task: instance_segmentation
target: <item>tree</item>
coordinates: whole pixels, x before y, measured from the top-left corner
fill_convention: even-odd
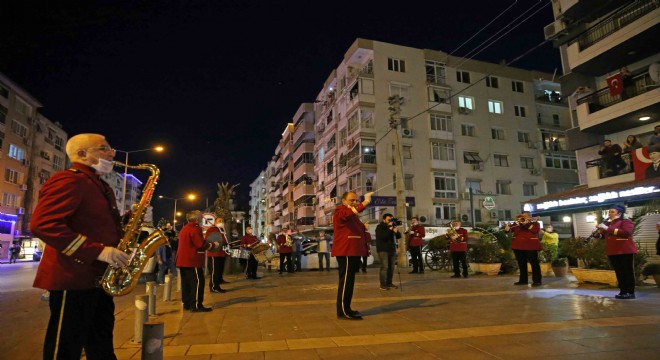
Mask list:
[[[232,206],[231,200],[233,199],[236,194],[234,189],[241,184],[230,185],[227,181],[227,183],[218,183],[218,189],[217,193],[218,197],[214,203],[214,212],[215,216],[223,219],[225,226],[225,230],[227,234],[231,234],[233,229],[234,224],[232,220],[231,206]]]

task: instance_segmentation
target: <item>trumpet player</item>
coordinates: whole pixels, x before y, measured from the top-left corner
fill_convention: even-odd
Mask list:
[[[625,208],[623,205],[616,204],[611,206],[608,212],[608,222],[599,224],[597,228],[606,241],[606,252],[612,266],[615,271],[620,292],[615,298],[618,299],[635,299],[634,255],[638,252],[632,237],[634,225],[631,220],[624,218]]]
[[[451,223],[453,231],[449,234],[450,242],[450,250],[452,258],[454,274],[451,278],[460,278],[460,273],[462,268],[462,274],[464,278],[468,278],[467,255],[467,244],[468,234],[467,230],[461,227],[461,221],[457,219]]]
[[[285,267],[284,261],[286,260],[286,269],[289,274],[293,274],[294,270],[292,261],[293,243],[292,236],[292,231],[284,226],[279,236],[277,237],[276,242],[277,247],[280,258],[279,275],[283,274]]]
[[[115,152],[101,134],[80,134],[70,138],[66,145],[66,153],[73,165],[69,169],[57,172],[44,183],[39,195],[39,199],[30,224],[31,233],[47,244],[34,281],[34,287],[49,291],[50,316],[43,346],[43,359],[80,359],[83,347],[88,359],[116,359],[113,348],[114,306],[113,298],[98,286],[98,280],[104,273],[107,266],[127,266],[130,256],[116,248],[122,236],[120,218],[113,190],[99,177],[112,171]]]
[[[409,273],[424,273],[424,268],[422,256],[421,249],[424,244],[425,228],[419,224],[419,221],[417,217],[413,217],[411,220],[411,228],[407,231],[407,235],[409,238],[409,247],[412,258],[413,270]]]
[[[536,218],[532,218],[530,212],[525,211],[516,217],[516,222],[512,225],[507,223],[503,230],[507,232],[513,232],[513,236],[511,246],[518,264],[520,272],[519,279],[514,285],[528,285],[528,280],[527,262],[531,263],[533,287],[542,286],[542,278],[538,255],[538,251],[542,249],[539,238],[539,234],[540,226]]]

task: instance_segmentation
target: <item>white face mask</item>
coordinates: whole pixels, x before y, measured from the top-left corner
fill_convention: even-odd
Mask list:
[[[114,165],[114,162],[112,161],[107,160],[103,159],[99,159],[98,163],[91,166],[93,168],[99,173],[102,174],[106,174],[110,173],[113,169]]]

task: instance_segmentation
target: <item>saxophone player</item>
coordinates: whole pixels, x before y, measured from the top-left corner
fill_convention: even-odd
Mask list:
[[[527,262],[531,263],[533,287],[542,286],[542,278],[538,255],[538,251],[542,249],[539,236],[540,225],[531,215],[529,211],[525,211],[516,217],[517,222],[512,225],[507,223],[503,230],[507,232],[513,232],[513,236],[511,246],[518,264],[520,273],[518,282],[513,285],[528,285],[528,279]]]
[[[113,191],[100,177],[112,171],[115,152],[101,134],[80,134],[70,138],[66,145],[66,153],[73,164],[71,168],[56,173],[44,183],[30,225],[31,232],[47,244],[34,281],[34,287],[49,291],[50,318],[44,341],[43,359],[80,359],[83,347],[88,358],[116,359],[113,347],[114,309],[113,297],[107,294],[99,287],[98,282],[108,265],[124,267],[129,263],[129,255],[116,248],[122,236],[120,217]]]
[[[284,262],[286,258],[286,269],[289,274],[293,274],[294,270],[292,260],[293,244],[293,240],[291,237],[292,231],[286,227],[283,227],[279,236],[277,237],[276,242],[280,259],[279,275],[283,274],[285,266]]]
[[[467,230],[461,227],[461,221],[457,219],[451,222],[451,225],[453,230],[453,234],[450,234],[450,249],[453,265],[454,274],[451,278],[460,278],[460,273],[462,268],[462,274],[464,278],[468,278],[467,255],[467,246],[468,234]]]
[[[411,221],[412,225],[408,231],[408,235],[410,239],[409,243],[409,247],[412,258],[413,270],[409,273],[424,273],[424,267],[421,250],[422,246],[424,245],[425,229],[422,225],[420,225],[417,217],[412,217]]]

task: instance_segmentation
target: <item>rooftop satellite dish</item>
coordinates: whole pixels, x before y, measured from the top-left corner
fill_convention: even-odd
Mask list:
[[[660,84],[660,64],[656,63],[654,63],[649,66],[649,75],[652,80],[655,84]]]

